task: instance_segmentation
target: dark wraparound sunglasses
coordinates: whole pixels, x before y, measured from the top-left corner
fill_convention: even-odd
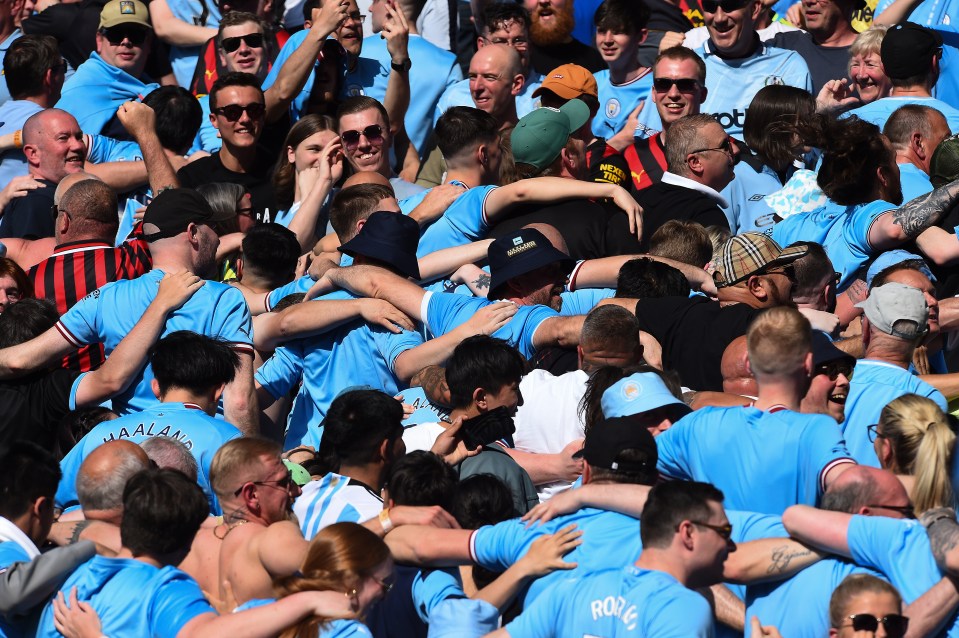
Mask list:
[[[869,614],[856,614],[848,617],[852,622],[850,623],[854,631],[876,632],[881,622],[885,628],[888,638],[902,638],[907,631],[909,619],[904,616],[896,614],[890,614],[880,619],[873,615]]]
[[[253,48],[262,48],[264,44],[264,38],[262,33],[252,33],[240,36],[225,38],[221,41],[221,46],[226,53],[232,53],[238,50],[242,42],[245,42],[248,47]]]
[[[224,117],[231,122],[236,122],[241,118],[244,111],[249,115],[251,119],[260,119],[265,113],[265,107],[263,103],[258,102],[244,105],[231,104],[216,108],[213,112]]]
[[[133,25],[119,25],[114,27],[99,29],[100,34],[107,39],[110,44],[114,46],[118,46],[126,39],[134,46],[142,46],[148,34],[147,29]]]
[[[688,78],[656,78],[653,82],[654,89],[658,92],[663,93],[669,92],[674,84],[681,93],[692,93],[698,90],[701,86],[699,80]]]

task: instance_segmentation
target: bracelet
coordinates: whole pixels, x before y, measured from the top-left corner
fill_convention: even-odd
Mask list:
[[[393,529],[393,525],[389,515],[389,509],[384,509],[378,514],[378,519],[382,527],[384,534],[388,533],[389,531]]]
[[[13,133],[13,142],[15,148],[20,149],[23,147],[22,134],[22,130],[18,130]]]

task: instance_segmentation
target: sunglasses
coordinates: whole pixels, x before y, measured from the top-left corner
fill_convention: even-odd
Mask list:
[[[362,131],[352,130],[343,131],[339,135],[348,148],[357,148],[361,135],[366,137],[371,143],[380,143],[384,140],[382,126],[374,124],[366,127]]]
[[[234,493],[234,496],[239,496],[245,486],[248,484],[259,486],[268,486],[275,487],[278,489],[288,490],[293,481],[291,473],[287,473],[283,478],[271,481],[249,481],[240,486]]]
[[[238,50],[243,41],[250,48],[262,48],[264,45],[264,37],[262,33],[252,33],[247,35],[226,38],[222,39],[221,44],[222,49],[227,53],[232,53]]]
[[[822,375],[827,375],[831,381],[835,381],[841,374],[851,381],[854,371],[854,365],[845,361],[834,361],[821,364],[815,366],[813,376]]]
[[[907,617],[897,614],[890,614],[880,619],[873,615],[869,614],[857,614],[847,617],[852,621],[851,625],[854,631],[859,632],[877,632],[880,622],[885,628],[886,633],[889,638],[902,638],[905,634],[907,630],[909,621]]]
[[[700,88],[700,83],[697,79],[683,78],[655,78],[653,82],[653,86],[656,91],[661,93],[665,93],[671,90],[672,86],[676,86],[681,93],[692,93],[696,91]]]
[[[251,119],[260,119],[265,113],[265,104],[258,102],[245,105],[232,104],[217,108],[212,111],[216,114],[222,116],[231,122],[237,122],[245,111]]]
[[[912,505],[901,506],[878,504],[867,504],[867,507],[885,509],[897,512],[906,518],[911,519],[915,519],[915,511]]]
[[[120,45],[125,40],[129,40],[132,46],[138,47],[143,45],[148,34],[147,30],[141,27],[126,25],[120,25],[113,27],[100,29],[99,33],[108,40],[111,45],[116,46]]]
[[[705,527],[714,531],[725,540],[730,541],[733,530],[732,524],[728,523],[724,525],[715,525],[703,522],[690,520],[692,521],[688,521],[694,525]]]
[[[734,152],[732,137],[727,136],[723,142],[718,147],[704,148],[692,151],[689,153],[692,154],[710,151],[719,151],[725,153],[730,156],[732,156]]]
[[[702,0],[701,5],[705,13],[715,13],[719,7],[722,9],[724,13],[729,13],[743,8],[749,4],[751,0],[721,0],[719,3],[714,0]]]

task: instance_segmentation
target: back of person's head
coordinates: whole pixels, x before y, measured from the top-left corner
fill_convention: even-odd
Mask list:
[[[0,466],[3,470],[0,474],[0,516],[12,521],[29,511],[40,497],[49,499],[51,507],[62,474],[58,462],[49,452],[33,442],[20,440],[11,441],[0,453]]]
[[[118,206],[116,193],[105,183],[96,179],[87,179],[74,184],[62,195],[58,207],[70,215],[71,223],[69,235],[76,238],[89,236],[113,239],[118,225],[117,210]]]
[[[159,469],[173,469],[179,471],[193,481],[197,481],[199,470],[198,463],[186,444],[175,438],[164,436],[155,436],[146,439],[139,444]]]
[[[40,335],[56,324],[59,319],[59,315],[54,304],[49,300],[28,298],[10,306],[0,315],[0,348],[5,348],[24,343]]]
[[[492,525],[513,518],[516,512],[510,488],[498,477],[491,474],[476,474],[461,481],[457,486],[451,513],[463,529],[476,529],[485,525]]]
[[[804,366],[805,361],[811,350],[811,327],[809,321],[796,309],[783,306],[768,309],[759,315],[750,326],[747,332],[747,345],[751,370],[759,382],[764,377],[774,377],[787,376],[795,373]]]
[[[909,500],[906,491],[898,477],[890,471],[863,465],[854,465],[848,469],[829,485],[821,500],[820,508],[824,510],[855,514],[865,513],[865,510],[874,508],[888,510],[896,510],[905,515]],[[895,502],[901,502],[902,506],[896,506]]]
[[[833,592],[830,599],[829,610],[830,626],[837,630],[848,623],[852,610],[851,606],[855,600],[864,594],[869,595],[889,595],[895,600],[901,613],[902,598],[896,588],[887,581],[868,574],[851,574],[843,579]]]
[[[813,115],[796,124],[800,135],[806,144],[823,150],[822,163],[818,172],[817,183],[826,195],[835,202],[846,206],[864,203],[876,198],[878,183],[877,170],[895,165],[895,151],[885,143],[878,126],[854,116],[840,120],[828,115]]]
[[[390,121],[388,113],[383,104],[374,98],[363,95],[346,98],[340,105],[336,114],[337,125],[343,116],[357,114],[367,110],[373,109],[378,111],[387,129],[390,129]]]
[[[503,340],[483,335],[477,335],[464,340],[455,348],[447,364],[446,371],[446,379],[450,390],[452,408],[463,408],[472,404],[475,390],[481,388],[490,393],[496,393],[506,385],[519,382],[526,370],[526,361],[518,351]]]
[[[711,241],[712,249],[711,263],[718,263],[724,247],[732,235],[731,231],[728,227],[715,225],[711,225],[705,229]]]
[[[287,228],[277,223],[257,224],[247,232],[242,242],[243,271],[262,279],[274,289],[291,281],[295,276],[297,263],[301,252],[299,243],[295,234]]]
[[[744,139],[751,150],[757,153],[764,163],[779,171],[787,169],[797,157],[797,151],[801,152],[801,141],[797,140],[795,124],[811,116],[816,110],[815,99],[809,92],[803,89],[784,85],[770,85],[762,88],[755,96],[747,109],[743,129]]]
[[[82,408],[69,412],[61,419],[57,429],[58,436],[54,451],[56,458],[61,459],[88,433],[101,422],[115,419],[119,416],[109,408],[100,406],[89,408]]]
[[[795,301],[801,303],[820,294],[824,282],[834,276],[835,272],[831,261],[821,244],[803,241],[792,244],[789,246],[805,246],[807,250],[806,254],[792,263],[795,280],[793,284],[792,297]]]
[[[184,555],[189,550],[196,532],[209,513],[209,503],[197,483],[175,469],[147,469],[136,474],[129,479],[124,490],[122,499],[124,512],[120,527],[121,543],[136,556],[162,557]]]
[[[296,179],[295,163],[289,160],[289,150],[295,151],[299,145],[314,134],[324,131],[336,131],[336,124],[330,115],[307,114],[290,127],[273,172],[272,181],[278,205],[283,208],[288,209],[294,203]]]
[[[643,547],[663,549],[669,547],[680,525],[684,520],[697,521],[708,521],[712,513],[708,504],[712,501],[721,504],[724,499],[723,493],[711,484],[692,481],[668,481],[654,486],[648,496],[643,512],[640,534]]]
[[[478,32],[486,31],[491,33],[501,29],[511,22],[519,24],[528,32],[531,24],[530,14],[521,3],[499,3],[488,3],[482,13],[481,22],[476,25]]]
[[[386,485],[390,498],[395,505],[412,506],[439,506],[448,511],[452,508],[458,480],[456,472],[440,456],[428,451],[417,450],[409,453],[396,460],[389,472]]]
[[[242,199],[247,192],[246,188],[239,184],[231,182],[210,182],[199,186],[195,189],[204,199],[217,215],[235,215]]]
[[[221,501],[232,498],[236,489],[246,480],[260,480],[259,472],[263,457],[279,459],[282,449],[278,443],[264,438],[252,437],[244,437],[231,440],[221,446],[217,451],[210,465],[209,480],[211,488]]]
[[[935,119],[944,118],[941,112],[934,108],[918,104],[906,104],[895,110],[886,122],[883,128],[883,133],[897,150],[904,150],[910,147],[912,136],[915,132],[919,132],[925,140],[929,140],[933,135],[933,123]]]
[[[224,341],[189,331],[182,330],[171,333],[158,341],[154,348],[150,359],[154,375],[159,385],[160,393],[165,394],[173,388],[185,389],[200,394],[208,392],[233,380],[239,363],[239,357]]]
[[[32,35],[23,35],[10,44],[3,58],[3,74],[12,100],[20,100],[30,97],[42,96],[44,90],[44,79],[47,72],[63,62],[56,38],[49,35]]]
[[[497,121],[488,113],[476,108],[465,106],[454,106],[443,113],[436,123],[435,134],[440,151],[449,166],[459,167],[481,145],[488,145],[496,141],[499,137]]]
[[[248,87],[256,89],[262,97],[263,93],[261,86],[261,82],[254,74],[239,72],[228,72],[219,76],[211,88],[209,94],[209,105],[212,113],[218,108],[218,95],[221,90],[231,87]]]
[[[956,436],[950,426],[948,416],[930,399],[914,394],[906,394],[889,403],[882,409],[877,426],[877,433],[892,446],[893,465],[890,469],[898,474],[911,475],[915,478],[910,497],[917,513],[921,513],[936,507],[952,507],[954,503],[954,493],[950,477],[950,472]]]
[[[373,575],[377,567],[390,559],[390,552],[385,542],[375,534],[359,524],[351,522],[339,522],[322,528],[310,542],[307,555],[301,568],[297,574],[278,578],[273,583],[276,597],[281,598],[303,591],[330,591],[341,592],[349,598],[355,597],[363,579]],[[318,635],[329,619],[318,615],[314,615],[281,633],[279,638],[304,638]]]
[[[389,187],[378,184],[368,183],[343,188],[335,195],[330,206],[330,223],[341,242],[344,243],[355,236],[357,223],[361,220],[368,218],[370,214],[378,210],[378,205],[382,200],[394,197],[394,193]]]
[[[88,455],[81,465],[76,478],[76,491],[80,506],[84,511],[113,512],[122,511],[125,486],[131,477],[140,472],[149,468],[149,461],[142,449],[127,440],[120,439],[104,443]]]
[[[711,114],[702,113],[684,116],[672,124],[669,129],[669,144],[666,149],[666,157],[668,169],[672,173],[683,176],[688,176],[690,171],[687,162],[687,157],[692,153],[703,148],[703,137],[702,132],[703,128],[711,124],[719,124]]]
[[[650,11],[645,2],[637,2],[633,0],[604,0],[595,11],[593,18],[593,23],[598,31],[604,32],[608,30],[631,35],[635,35],[647,27],[650,16]]]
[[[184,88],[177,86],[163,86],[144,96],[143,103],[151,107],[155,113],[155,130],[162,146],[179,155],[184,155],[189,151],[202,123],[203,116],[202,109],[196,97]]]
[[[655,231],[649,240],[649,255],[667,258],[701,268],[707,264],[712,256],[712,244],[705,228],[699,223],[688,220],[669,220]]]
[[[690,290],[689,282],[681,271],[665,263],[646,257],[642,257],[628,261],[621,267],[617,277],[616,292],[615,296],[619,298],[636,299],[672,297],[688,297]]]
[[[580,345],[584,352],[584,357],[593,352],[618,353],[625,353],[639,351],[639,323],[635,315],[624,308],[611,304],[594,307],[586,316],[580,335]]]
[[[337,471],[342,465],[361,466],[375,461],[384,441],[389,441],[388,450],[392,450],[392,443],[402,435],[403,408],[399,401],[379,390],[352,390],[340,394],[331,404],[323,421],[324,429],[318,454],[327,465],[327,471]]]
[[[653,373],[659,376],[671,394],[682,401],[682,388],[676,373],[655,368],[645,363],[640,363],[629,367],[604,366],[594,371],[587,382],[586,389],[578,407],[578,411],[585,426],[587,432],[596,424],[604,418],[602,410],[602,398],[604,393],[617,382],[636,373]]]
[[[689,48],[681,45],[671,47],[661,51],[656,57],[652,67],[655,70],[659,62],[663,60],[682,61],[692,61],[698,69],[696,78],[702,86],[705,82],[706,76],[706,67],[703,59]]]

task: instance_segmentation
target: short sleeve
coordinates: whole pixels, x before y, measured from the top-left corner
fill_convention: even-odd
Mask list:
[[[286,346],[281,346],[276,349],[271,357],[256,371],[254,376],[255,380],[259,384],[276,399],[289,393],[302,378],[304,362],[301,353]]]
[[[423,316],[424,322],[431,333],[437,336],[446,334],[459,325],[480,308],[482,304],[477,304],[474,298],[448,293],[430,293],[427,299],[423,299],[427,309]],[[465,318],[461,319],[465,314]]]
[[[504,571],[523,555],[524,551],[526,530],[524,524],[515,519],[511,519],[497,524],[484,526],[475,531],[470,537],[470,553],[472,558],[476,563],[489,570],[496,571]]]
[[[579,580],[567,579],[538,596],[519,616],[505,626],[511,638],[550,638],[564,634],[558,630],[557,624],[562,615],[565,603],[575,591],[574,585]]]
[[[688,452],[686,448],[689,427],[689,423],[679,421],[656,438],[658,457],[657,467],[660,473],[671,479],[693,480],[686,457]]]
[[[563,301],[560,313],[563,316],[586,315],[602,300],[615,296],[615,290],[608,288],[584,288],[573,291],[562,292],[561,297]]]
[[[839,426],[829,417],[825,417],[810,419],[811,423],[803,438],[801,448],[807,459],[810,470],[815,471],[817,475],[818,493],[820,498],[825,491],[825,477],[835,466],[847,462],[853,462],[852,457],[847,447]]]
[[[712,610],[707,600],[690,589],[673,596],[663,596],[647,601],[659,607],[655,611],[647,610],[643,616],[651,620],[642,635],[660,638],[714,638],[714,622]]]
[[[412,597],[415,608],[421,620],[426,623],[431,623],[434,610],[437,605],[450,598],[467,598],[458,578],[452,573],[444,569],[426,569],[418,572],[412,581]]]
[[[384,328],[376,327],[371,329],[377,348],[385,360],[391,371],[393,371],[396,358],[404,352],[423,344],[423,337],[418,333],[405,330],[398,334],[391,333]]]
[[[536,331],[545,320],[560,316],[558,312],[547,306],[537,305],[521,307],[512,320],[494,334],[494,336],[500,337],[502,332],[506,336],[508,330],[509,337],[503,336],[528,359],[533,357],[536,351],[533,341]]]
[[[100,297],[103,293],[103,287],[92,292],[82,299],[62,315],[56,326],[59,333],[76,348],[86,345],[99,343],[103,340],[100,333],[101,325]]]
[[[186,624],[198,616],[208,613],[217,613],[204,596],[198,584],[186,574],[178,574],[157,590],[152,598],[148,612],[151,635],[157,638],[175,638]]]
[[[847,541],[851,557],[857,564],[875,569],[885,574],[897,573],[897,568],[893,563],[899,560],[898,554],[892,549],[903,546],[906,527],[901,520],[878,516],[869,516],[855,515],[850,519],[847,531]]]
[[[254,354],[252,327],[250,311],[240,291],[230,286],[218,300],[213,315],[213,324],[217,331],[216,335],[228,343],[230,347],[237,351],[250,354]]]

